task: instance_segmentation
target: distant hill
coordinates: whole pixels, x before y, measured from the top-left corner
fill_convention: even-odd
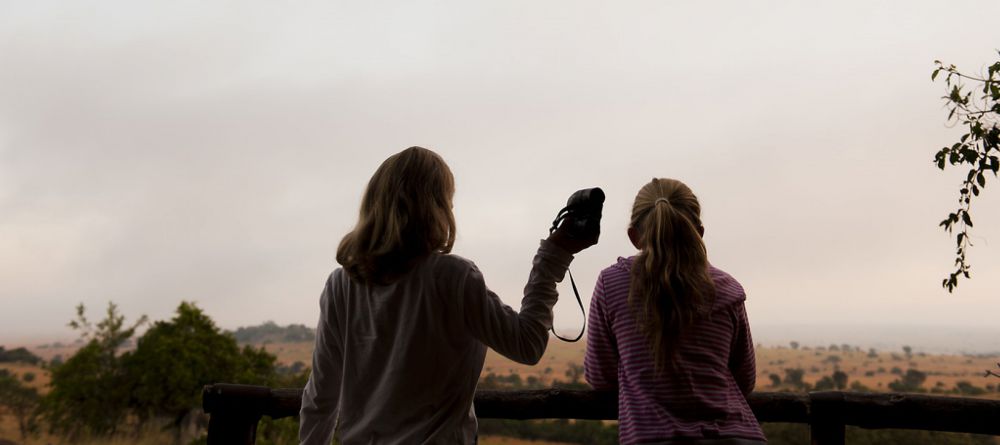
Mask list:
[[[233,333],[236,340],[240,343],[248,343],[257,344],[279,342],[290,342],[313,341],[315,333],[313,329],[301,324],[293,324],[283,327],[278,325],[272,321],[268,321],[260,325],[247,327],[240,327]]]
[[[36,365],[43,361],[38,357],[23,347],[10,350],[6,350],[4,347],[0,346],[0,363],[9,363],[18,362]]]

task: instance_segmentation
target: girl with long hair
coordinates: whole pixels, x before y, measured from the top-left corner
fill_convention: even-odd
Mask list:
[[[560,229],[540,243],[525,287],[520,312],[507,307],[486,285],[482,274],[471,261],[449,253],[455,241],[456,222],[451,209],[455,181],[445,161],[433,151],[414,146],[386,159],[372,177],[364,193],[357,225],[340,242],[336,259],[342,266],[331,273],[320,298],[320,314],[310,378],[304,391],[300,414],[300,439],[302,444],[329,445],[336,434],[340,444],[475,444],[477,424],[472,401],[488,347],[517,362],[534,365],[544,354],[552,321],[552,308],[557,299],[556,285],[563,277],[574,254],[598,241],[568,238]]]
[[[748,445],[765,443],[765,438],[746,400],[755,385],[755,354],[744,304],[746,296],[741,285],[730,275],[708,263],[698,199],[684,183],[671,179],[654,179],[639,190],[633,205],[628,235],[639,254],[621,259],[601,272],[594,291],[588,323],[589,328],[584,377],[597,390],[618,390],[620,443],[627,444],[661,444]]]

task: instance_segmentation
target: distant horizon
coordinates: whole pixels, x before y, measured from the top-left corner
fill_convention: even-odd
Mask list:
[[[932,354],[977,354],[1000,355],[1000,326],[969,326],[937,324],[825,323],[756,323],[751,319],[752,333],[755,344],[762,344],[767,347],[789,347],[790,341],[797,341],[803,347],[824,347],[847,344],[864,349],[874,348],[880,351],[900,352],[903,345],[912,347],[914,353],[924,352]],[[67,345],[73,344],[80,337],[71,335],[72,331],[67,328],[67,334],[61,337],[55,335],[32,337],[0,334],[0,345],[8,349],[19,347],[35,348],[39,346],[58,342]],[[562,335],[574,334],[579,331],[579,325],[557,325],[556,330]],[[233,332],[240,328],[259,326],[274,320],[265,320],[259,323],[236,326],[218,326],[223,330]],[[274,323],[279,326],[302,325],[314,330],[310,323]],[[554,337],[550,337],[550,341],[561,341]],[[144,332],[144,328],[139,330],[138,337]]]

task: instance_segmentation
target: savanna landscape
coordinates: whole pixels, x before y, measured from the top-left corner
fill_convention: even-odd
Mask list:
[[[1000,98],[999,1],[676,2],[600,0],[380,2],[106,2],[0,1],[0,438],[0,445],[208,445],[202,390],[215,382],[300,389],[308,382],[315,336],[317,295],[339,266],[365,296],[417,269],[434,273],[434,292],[459,283],[479,293],[479,275],[509,306],[545,295],[524,289],[547,283],[569,263],[577,278],[558,282],[559,302],[551,312],[528,310],[538,323],[577,327],[595,313],[577,311],[568,289],[585,310],[592,290],[616,288],[627,281],[600,272],[622,257],[637,254],[628,283],[629,303],[660,354],[675,346],[656,332],[685,332],[719,289],[748,296],[743,306],[757,342],[754,408],[778,418],[812,423],[763,423],[769,445],[823,443],[859,445],[1000,445],[1000,192]],[[583,367],[586,344],[551,339],[542,359],[528,367],[489,351],[477,383],[480,390],[588,389]],[[618,421],[478,419],[479,445],[617,445]],[[750,416],[679,408],[682,396],[735,407],[739,397],[699,383],[671,396],[672,416],[707,438],[732,419],[756,435]],[[298,417],[262,417],[253,432],[259,445],[298,444]],[[674,439],[650,400],[623,402],[650,421],[625,438]],[[546,391],[546,403],[501,403],[503,409],[562,409],[609,394]],[[295,392],[226,387],[281,406],[271,414],[296,410]],[[423,267],[425,255],[452,254],[476,263],[445,274]],[[391,422],[372,415],[359,437],[383,440]],[[360,387],[355,413],[368,414],[373,388]],[[431,353],[399,355],[406,370],[425,364]],[[364,315],[367,300],[351,300],[343,315]],[[368,359],[342,357],[342,365],[369,372]],[[704,332],[722,358],[728,337]],[[443,304],[476,315],[475,306],[442,299]],[[414,386],[388,385],[404,402]],[[261,407],[236,396],[229,408]]]
[[[1000,354],[928,354],[910,346],[886,352],[849,344],[807,345],[791,342],[787,345],[757,345],[757,391],[843,390],[872,392],[899,391],[1000,399],[1000,379],[985,374],[996,367]],[[568,343],[552,338],[543,359],[535,366],[521,365],[489,351],[480,380],[480,389],[533,389],[550,387],[587,388],[583,375],[584,342]],[[68,436],[47,428],[43,417],[35,417],[32,431],[22,436],[15,406],[5,403],[0,414],[0,439],[19,444],[92,443],[139,443],[150,444],[197,443],[204,434],[204,422],[192,421],[183,427],[183,432],[155,427],[156,423],[138,422],[128,416],[121,420],[129,425],[109,437]],[[615,435],[614,422],[533,421],[527,422],[481,419],[481,443],[489,445],[551,445],[567,443],[613,443]],[[272,385],[301,385],[307,375],[313,346],[311,329],[301,325],[280,326],[269,322],[220,335],[274,357],[273,366],[281,377],[270,381]],[[0,372],[44,397],[51,389],[52,371],[77,353],[86,343],[81,341],[32,345],[6,350],[8,359],[0,363]],[[295,419],[265,420],[262,424],[262,443],[294,443]],[[795,443],[809,436],[800,426],[766,424],[771,443]],[[1000,443],[992,437],[920,432],[901,432],[944,443]],[[868,437],[872,431],[855,430],[856,443],[879,443],[885,436]],[[135,352],[135,344],[129,344],[120,351],[125,355]]]

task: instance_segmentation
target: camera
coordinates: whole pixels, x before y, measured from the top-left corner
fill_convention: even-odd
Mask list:
[[[550,230],[550,234],[556,231],[562,224],[568,237],[579,239],[597,239],[600,233],[600,223],[605,195],[599,187],[575,191],[569,198],[565,207],[559,211]],[[562,341],[575,342],[581,339],[586,327],[586,314],[572,273],[568,271],[573,291],[575,295],[583,317],[584,323],[579,334],[573,339],[563,337],[554,331],[554,327],[549,327],[553,334]]]
[[[580,239],[596,238],[600,232],[600,223],[605,195],[601,188],[597,187],[575,191],[569,198],[566,207],[560,210],[549,232],[555,232],[562,224],[565,228],[567,235],[573,238]]]

